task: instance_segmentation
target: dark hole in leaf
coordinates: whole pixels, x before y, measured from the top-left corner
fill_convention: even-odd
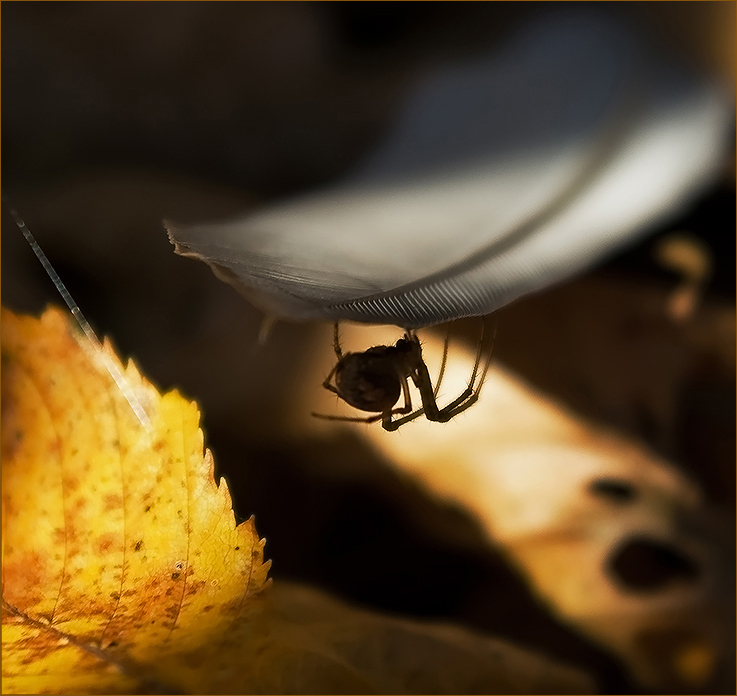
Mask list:
[[[633,537],[628,540],[611,555],[605,566],[606,572],[628,590],[638,592],[652,592],[660,590],[672,583],[680,581],[693,582],[698,579],[700,572],[697,563],[672,546],[659,541],[642,537]]]
[[[589,483],[589,492],[597,496],[603,497],[618,503],[628,503],[633,501],[637,496],[637,490],[628,482],[620,479],[608,478],[598,478]]]

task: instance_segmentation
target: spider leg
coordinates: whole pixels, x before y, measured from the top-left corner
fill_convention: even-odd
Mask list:
[[[439,372],[433,392],[435,398],[437,398],[446,367],[449,344],[450,331],[450,327],[448,326],[445,337],[443,350],[443,354]]]
[[[402,407],[391,409],[373,416],[363,417],[357,417],[323,414],[312,412],[311,416],[327,420],[372,423],[382,419],[384,427],[388,430],[394,430],[397,428],[391,427],[387,427],[387,424],[393,424],[392,416],[406,414],[412,410],[411,396],[406,378],[401,381],[404,398],[404,404]],[[329,382],[337,367],[337,365],[328,376],[323,384],[324,387],[340,396],[339,391]]]
[[[387,423],[394,423],[391,419],[392,415],[399,414],[405,414],[412,409],[411,401],[405,379],[403,387],[405,398],[405,406],[394,409],[372,416],[364,417],[355,417],[323,414],[312,412],[311,416],[327,420],[372,423],[383,419],[384,423],[384,427],[388,430],[392,430],[397,429],[392,427],[387,428]],[[330,384],[327,388],[337,392]]]
[[[483,342],[485,323],[482,318],[481,329],[475,362],[468,386],[464,392],[441,410],[437,404],[436,398],[438,390],[436,385],[434,389],[426,364],[421,360],[416,366],[411,376],[421,395],[424,412],[428,420],[438,422],[446,422],[458,412],[458,407],[469,399],[473,397],[473,390],[476,380],[483,353]],[[444,353],[443,364],[446,360],[448,337],[446,335],[446,343],[444,347]]]
[[[402,425],[419,417],[425,413],[424,407],[422,407],[417,410],[401,418],[391,420],[382,424],[384,429],[390,431],[395,431]]]
[[[312,411],[311,416],[327,420],[356,422],[373,423],[383,418],[385,414],[379,414],[367,417],[350,417],[317,413]]]
[[[431,381],[427,368],[422,359],[419,364],[415,368],[409,375],[420,394],[423,406],[418,409],[400,418],[392,420],[383,423],[383,427],[389,431],[395,431],[402,425],[416,419],[424,414],[430,413],[432,415],[439,412],[436,404]],[[406,376],[403,381],[403,387],[408,390],[408,385]],[[434,419],[430,416],[427,416],[429,421]]]
[[[446,422],[467,409],[477,401],[492,359],[492,350],[489,351],[478,381],[478,387],[475,392],[473,388],[477,376],[482,354],[481,348],[483,336],[482,329],[475,365],[469,385],[459,397],[442,409],[438,409],[435,399],[437,392],[437,384],[435,390],[431,390],[429,373],[423,363],[424,371],[420,366],[411,376],[423,399],[423,407],[401,418],[391,421],[391,427],[383,426],[388,430],[396,430],[402,425],[426,414],[429,421]],[[447,335],[445,349],[447,350],[448,337]],[[443,368],[438,379],[441,379]]]
[[[431,418],[427,416],[428,420],[445,423],[474,404],[478,399],[480,387],[475,393],[472,389],[465,390],[463,394],[447,406],[439,410],[436,417]],[[396,430],[402,425],[415,419],[426,413],[423,407],[416,411],[399,419],[391,421],[391,428],[384,426],[386,430]]]
[[[495,317],[491,344],[479,381],[478,387],[476,391],[477,396],[479,394],[484,383],[493,358],[493,352],[498,325]]]
[[[339,367],[340,361],[342,358],[342,352],[340,348],[338,337],[338,322],[335,322],[334,327],[334,347],[338,360],[326,378],[323,382],[322,386],[329,391],[339,396],[341,396],[337,388],[330,382]],[[324,417],[314,413],[311,415],[315,415],[318,417]]]
[[[339,334],[339,322],[336,321],[334,324],[334,351],[339,361],[343,358],[342,350],[340,345]]]
[[[324,381],[322,385],[324,388],[340,396],[340,395],[337,389],[331,382],[332,377],[336,372],[339,364],[337,362],[336,365],[332,368],[330,372]]]
[[[420,414],[423,409],[415,412],[417,415],[410,413],[412,409],[411,396],[407,379],[406,377],[401,377],[401,383],[404,400],[404,406],[399,408],[394,409],[385,412],[382,416],[382,425],[385,430],[389,431],[393,431],[406,421],[407,416],[396,420],[392,418],[395,415],[410,414],[413,418]]]
[[[476,379],[483,352],[483,342],[485,330],[485,321],[482,317],[481,329],[478,342],[476,357],[471,377],[469,381],[468,390],[472,390]]]
[[[479,341],[479,346],[476,359],[470,380],[467,389],[458,397],[439,411],[437,420],[440,422],[446,422],[455,416],[464,411],[477,401],[486,378],[491,362],[493,355],[493,347],[496,335],[497,324],[495,323],[493,336],[491,345],[478,380],[478,386],[474,389],[477,380],[476,379],[481,361],[485,320],[482,319],[482,329]]]
[[[422,404],[422,411],[430,421],[438,421],[440,414],[440,410],[437,405],[431,379],[426,365],[421,359],[410,375],[416,387],[420,393]],[[419,412],[416,417],[422,414]]]

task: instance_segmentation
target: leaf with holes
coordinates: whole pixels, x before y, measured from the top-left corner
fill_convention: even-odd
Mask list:
[[[226,484],[215,484],[212,455],[204,449],[198,409],[175,392],[161,395],[129,363],[123,372],[134,397],[150,418],[150,428],[144,427],[100,362],[118,362],[108,344],[100,351],[86,351],[60,310],[48,310],[39,320],[2,311],[3,654],[3,692],[119,692],[142,690],[200,691],[207,688],[205,664],[214,664],[230,633],[256,605],[255,596],[266,583],[268,564],[263,562],[263,544],[250,520],[236,527]]]
[[[349,427],[366,437],[383,457],[437,498],[467,512],[496,548],[500,548],[526,579],[531,589],[561,618],[618,656],[649,690],[707,693],[728,669],[733,656],[734,614],[726,610],[732,593],[723,564],[726,534],[717,527],[717,510],[705,507],[699,487],[679,468],[637,441],[577,414],[500,365],[491,367],[481,397],[473,407],[441,427],[422,418],[402,428],[402,437],[386,437],[384,430],[361,423],[309,420],[309,410],[352,416],[351,408],[321,386],[320,376],[327,374],[334,359],[329,350],[304,369],[312,377],[294,401],[306,430]],[[439,392],[448,399],[465,389],[475,361],[475,349],[455,347]],[[397,333],[394,328],[343,326],[346,351],[369,342],[389,344]],[[659,373],[645,356],[664,355],[663,344],[648,343],[638,362],[633,357],[631,370],[646,384],[645,364],[650,366],[658,390],[676,395],[675,382],[663,378],[669,367]],[[427,332],[423,337],[423,354],[433,374],[438,374],[444,348],[442,336]],[[636,378],[615,369],[608,377],[623,384],[608,393],[628,395],[627,384],[640,386]],[[588,368],[554,363],[552,375],[586,376]],[[588,345],[600,350],[607,333],[600,325]],[[599,301],[611,309],[609,322],[618,305]],[[329,346],[330,336],[327,329],[322,343]],[[576,335],[592,331],[587,323]],[[638,315],[625,312],[623,322]],[[648,305],[665,307],[663,300]]]

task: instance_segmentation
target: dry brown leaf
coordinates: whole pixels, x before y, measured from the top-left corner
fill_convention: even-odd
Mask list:
[[[709,684],[727,656],[729,620],[719,586],[725,583],[697,487],[669,463],[638,444],[577,417],[500,366],[492,366],[478,402],[446,424],[432,423],[421,417],[391,434],[379,425],[310,419],[310,412],[357,417],[363,415],[320,386],[335,361],[327,328],[321,355],[308,370],[313,377],[295,401],[294,417],[300,428],[312,432],[348,427],[366,436],[381,454],[439,498],[464,508],[478,521],[492,544],[502,548],[554,612],[621,657],[641,682],[655,688],[699,689]],[[671,549],[694,567],[651,587],[628,586],[608,565],[633,539],[654,543],[655,552]],[[471,350],[451,344],[447,369],[438,400],[441,407],[464,391],[475,359]],[[402,333],[396,329],[341,325],[343,351],[359,351],[378,344],[392,344]],[[422,336],[424,354],[432,375],[437,374],[444,342],[427,331]]]
[[[214,482],[212,456],[205,450],[196,407],[174,392],[161,397],[130,363],[124,372],[133,394],[151,418],[152,431],[142,426],[93,351],[83,350],[65,313],[50,309],[39,320],[2,312],[3,580],[3,691],[7,693],[127,693],[134,692],[199,693],[590,693],[593,687],[587,676],[523,649],[455,627],[401,620],[353,609],[314,590],[283,584],[255,596],[265,585],[268,565],[262,562],[263,545],[250,521],[236,527],[226,486]],[[108,345],[104,353],[117,362]]]
[[[407,620],[384,616],[350,607],[316,590],[277,581],[269,594],[270,610],[256,620],[263,625],[255,643],[266,667],[253,675],[249,682],[257,693],[317,693],[513,694],[595,693],[592,681],[581,672],[509,643],[451,625]],[[252,669],[247,663],[243,670]]]

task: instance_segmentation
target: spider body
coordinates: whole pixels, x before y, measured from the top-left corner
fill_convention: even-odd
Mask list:
[[[395,346],[376,346],[362,353],[348,353],[339,360],[335,370],[335,385],[338,395],[349,404],[357,409],[369,412],[383,412],[395,405],[401,394],[401,379],[410,375],[409,368],[416,345],[404,339],[400,339]]]
[[[367,418],[336,416],[313,413],[316,417],[332,420],[354,421],[370,423],[380,420],[386,430],[392,431],[423,414],[431,421],[445,422],[475,403],[490,362],[490,354],[484,367],[477,387],[476,380],[482,352],[482,341],[480,341],[476,360],[468,387],[460,396],[442,409],[437,406],[436,398],[446,363],[448,341],[446,341],[438,380],[434,388],[423,358],[420,342],[415,333],[408,331],[392,346],[375,346],[363,352],[343,354],[339,341],[338,326],[336,322],[334,336],[334,349],[338,360],[322,386],[336,394],[347,403],[357,409],[378,414]],[[408,379],[419,391],[423,406],[413,412]],[[395,407],[402,394],[404,398],[404,406]]]

